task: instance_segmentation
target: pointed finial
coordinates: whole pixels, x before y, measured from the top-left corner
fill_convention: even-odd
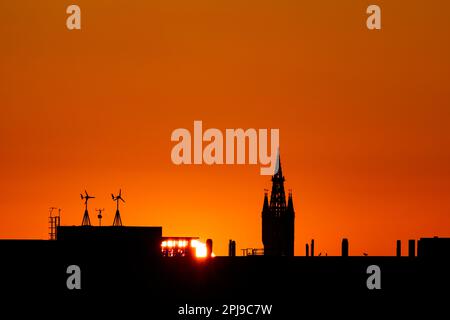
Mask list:
[[[274,175],[277,174],[280,168],[280,150],[278,146],[277,151],[277,157],[274,173]]]

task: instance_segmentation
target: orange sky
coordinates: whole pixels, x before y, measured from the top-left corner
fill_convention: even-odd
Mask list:
[[[109,194],[122,188],[126,203],[121,211],[125,225],[162,225],[164,235],[212,237],[216,254],[226,254],[228,239],[236,239],[238,248],[261,247],[261,213],[264,188],[270,188],[270,177],[258,175],[260,166],[176,166],[171,163],[171,131],[183,127],[192,130],[193,120],[202,120],[204,128],[279,128],[282,163],[288,189],[293,189],[296,214],[296,255],[304,255],[304,243],[315,237],[317,253],[339,254],[341,238],[350,239],[350,254],[390,255],[395,253],[395,240],[437,235],[450,237],[450,26],[448,1],[279,1],[203,0],[181,1],[1,1],[0,6],[0,238],[47,238],[48,206],[62,207],[62,224],[81,224],[83,208],[79,195],[85,188],[98,198],[92,200],[91,222],[98,223],[93,208],[106,208],[103,224],[112,224],[115,208]],[[373,2],[382,7],[382,31],[368,31],[365,26],[365,8]],[[82,31],[67,31],[65,8],[72,3],[80,5],[82,12]]]

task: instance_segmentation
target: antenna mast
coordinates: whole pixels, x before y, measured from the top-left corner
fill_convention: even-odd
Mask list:
[[[96,209],[97,213],[98,211],[98,216],[97,216],[99,220],[99,226],[101,226],[102,213],[105,209],[103,208],[101,209]]]
[[[51,207],[49,209],[49,240],[56,240],[57,238],[57,229],[60,225],[60,218],[61,208]],[[57,216],[53,216],[53,210],[56,210],[54,209],[58,209],[58,214]]]

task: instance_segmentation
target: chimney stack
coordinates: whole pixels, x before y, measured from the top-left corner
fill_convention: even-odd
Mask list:
[[[401,257],[401,240],[397,240],[396,243],[396,255],[397,257]]]
[[[415,240],[409,240],[408,243],[408,256],[411,257],[415,257]]]
[[[229,256],[231,257],[235,257],[236,255],[236,244],[234,240],[229,240]]]
[[[348,257],[349,253],[349,243],[347,238],[344,238],[342,241],[342,251],[341,253],[342,257]]]
[[[207,239],[206,243],[207,255],[208,258],[212,256],[212,253],[213,243],[212,239]]]

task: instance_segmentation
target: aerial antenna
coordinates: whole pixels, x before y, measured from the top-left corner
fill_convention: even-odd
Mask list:
[[[52,214],[55,209],[58,209],[55,207],[50,207],[49,209],[50,213],[50,217],[52,217]]]
[[[85,195],[81,194],[80,195],[82,200],[85,200],[85,210],[82,222],[82,226],[89,226],[91,225],[89,216],[88,211],[88,200],[96,197],[92,196],[90,196],[85,189]]]
[[[120,188],[119,193],[116,197],[114,194],[111,194],[113,202],[114,201],[116,201],[116,212],[113,223],[113,226],[122,226],[122,222],[119,210],[119,202],[121,201],[125,203],[125,201],[122,197],[121,194],[121,190]]]
[[[97,216],[99,220],[99,226],[101,226],[102,213],[105,209],[103,208],[101,209],[96,209],[97,213],[98,211],[98,216]]]
[[[61,209],[59,209],[55,207],[50,207],[49,210],[49,239],[52,240],[56,240],[57,238],[57,228],[59,227],[60,223],[60,215]],[[58,216],[53,216],[53,211],[56,209],[58,209]]]

